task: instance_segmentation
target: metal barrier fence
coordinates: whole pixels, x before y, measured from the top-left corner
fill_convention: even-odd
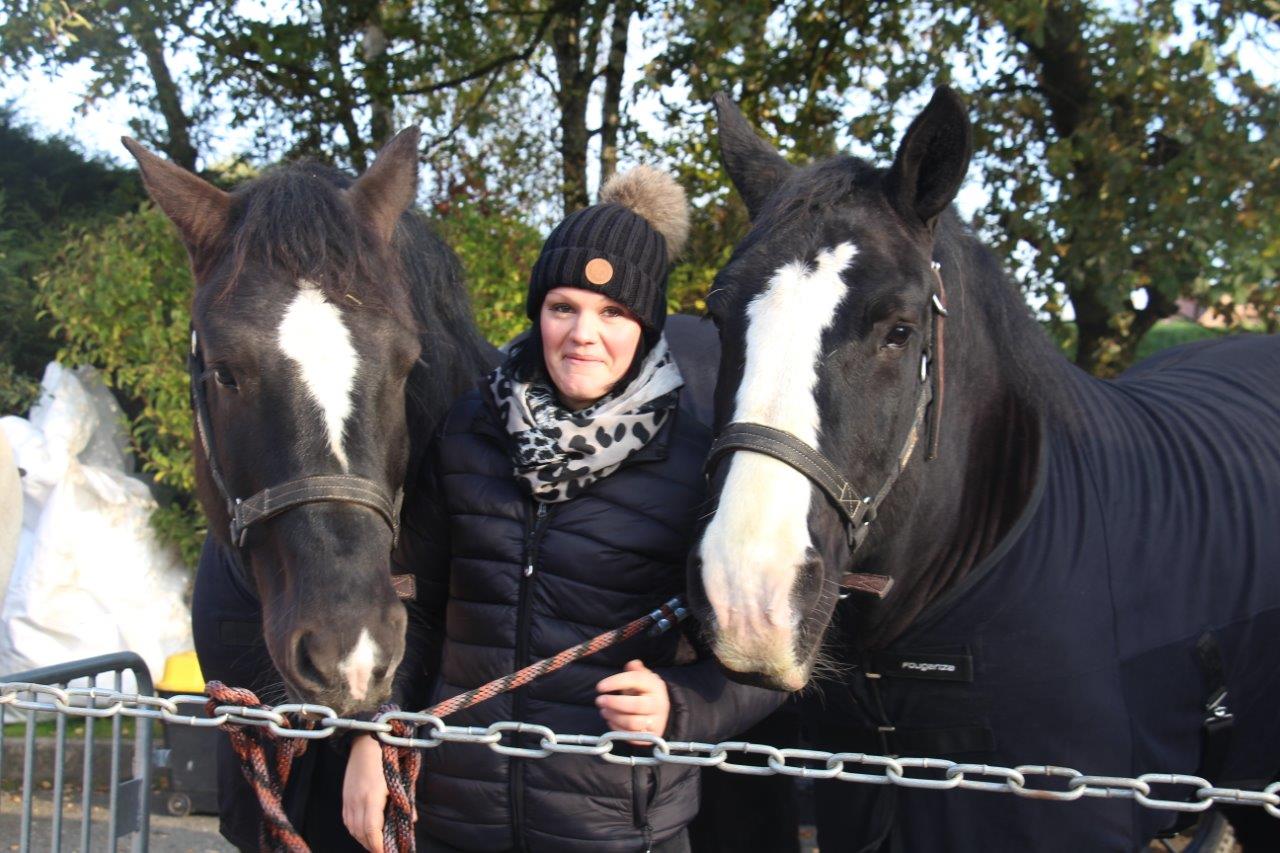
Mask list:
[[[1194,775],[1152,772],[1133,777],[1089,775],[1068,767],[1029,763],[1015,767],[958,763],[951,760],[784,748],[746,742],[699,743],[670,741],[648,733],[610,732],[600,735],[559,734],[544,726],[512,721],[495,722],[486,728],[451,726],[431,714],[395,711],[381,714],[372,720],[345,719],[326,706],[301,704],[254,708],[220,704],[209,717],[206,696],[182,695],[163,697],[100,690],[66,689],[0,681],[0,707],[53,711],[74,716],[94,715],[162,721],[166,724],[208,728],[230,725],[259,727],[282,739],[325,739],[345,731],[368,732],[388,744],[415,749],[433,749],[444,743],[469,743],[513,758],[544,759],[556,755],[583,755],[607,762],[632,766],[676,765],[704,767],[737,774],[768,775],[936,790],[968,790],[1059,802],[1090,798],[1129,799],[1147,808],[1181,812],[1202,812],[1217,804],[1260,807],[1271,816],[1280,819],[1280,781],[1257,790],[1215,787],[1211,781]],[[391,720],[410,722],[424,737],[398,737],[392,734]],[[619,754],[614,747],[642,741],[649,754]]]
[[[68,719],[80,718],[84,723],[80,805],[82,810],[77,849],[83,853],[91,850],[95,780],[94,756],[98,735],[94,724],[97,719],[110,718],[110,731],[106,833],[108,849],[115,851],[118,840],[132,833],[130,850],[139,853],[148,851],[149,821],[148,800],[151,787],[152,721],[135,720],[129,778],[123,778],[122,755],[125,741],[124,716],[102,706],[97,696],[121,692],[126,671],[134,675],[137,693],[147,695],[154,692],[151,675],[144,661],[135,653],[123,652],[3,676],[3,681],[59,690],[78,680],[108,676],[114,690],[71,688],[71,694],[81,701],[62,710],[55,705],[28,708],[16,703],[0,703],[0,784],[13,781],[14,774],[5,765],[6,725],[24,724],[21,775],[21,812],[17,849],[24,853],[31,849],[37,791],[37,728],[45,711],[54,715],[52,781],[49,796],[52,809],[50,817],[51,851],[61,851],[65,826],[63,811],[68,749]],[[24,710],[25,714],[14,713],[14,707]]]
[[[603,761],[634,766],[666,764],[712,768],[736,774],[776,775],[935,790],[968,790],[1063,802],[1086,798],[1130,799],[1147,808],[1196,813],[1218,804],[1255,806],[1280,819],[1280,781],[1256,791],[1215,787],[1209,780],[1185,774],[1147,773],[1135,778],[1089,775],[1068,767],[1029,764],[1010,767],[958,763],[940,758],[918,758],[786,748],[745,742],[704,743],[671,741],[645,733],[609,732],[602,735],[568,735],[537,725],[504,720],[483,728],[452,726],[427,713],[390,712],[369,720],[345,719],[326,706],[294,704],[257,708],[220,705],[211,717],[206,711],[208,697],[192,695],[156,696],[145,663],[133,653],[121,653],[2,677],[0,684],[0,724],[26,711],[19,849],[25,853],[31,844],[37,717],[42,713],[56,714],[55,763],[52,791],[52,851],[61,850],[64,757],[69,717],[86,720],[80,851],[89,851],[93,781],[92,750],[95,736],[93,720],[112,720],[108,840],[112,851],[118,838],[133,832],[131,851],[148,850],[148,796],[151,786],[151,723],[208,729],[230,725],[262,727],[278,738],[324,739],[346,731],[365,731],[392,745],[414,749],[432,749],[444,743],[468,743],[512,757],[538,760],[561,754],[590,756]],[[122,723],[127,717],[136,720],[131,779],[121,780]],[[72,680],[114,673],[114,689],[66,687]],[[398,737],[391,734],[391,720],[407,721],[418,729],[419,737]],[[121,691],[125,671],[134,672],[138,692]],[[614,748],[639,742],[645,746],[622,755]],[[4,780],[3,737],[0,733],[0,780]]]

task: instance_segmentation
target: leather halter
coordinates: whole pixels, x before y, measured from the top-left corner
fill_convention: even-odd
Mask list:
[[[238,550],[244,547],[248,529],[253,525],[275,517],[302,505],[320,502],[332,502],[359,505],[373,510],[386,522],[392,533],[392,548],[398,539],[403,489],[397,489],[394,498],[389,498],[381,485],[369,479],[353,475],[315,475],[298,478],[265,488],[245,499],[235,498],[230,493],[213,451],[211,430],[203,381],[204,362],[194,326],[191,331],[191,347],[188,355],[191,401],[200,441],[215,486],[226,507],[230,520],[230,540]]]
[[[928,432],[926,462],[936,458],[945,388],[945,377],[943,361],[946,310],[944,288],[938,262],[931,264],[937,287],[930,300],[932,318],[930,340],[922,356],[920,371],[921,389],[917,399],[913,420],[894,467],[879,489],[873,493],[857,489],[840,472],[838,467],[819,450],[790,433],[759,423],[733,422],[726,425],[710,448],[706,466],[709,475],[721,458],[736,451],[749,451],[772,457],[801,473],[823,493],[842,517],[851,551],[856,551],[864,541],[881,505],[902,473],[918,445],[922,429]],[[883,575],[849,572],[842,577],[841,586],[851,591],[870,593],[883,598],[893,585],[893,578]]]

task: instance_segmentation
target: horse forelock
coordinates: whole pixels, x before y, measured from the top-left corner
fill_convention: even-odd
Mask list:
[[[344,308],[363,307],[399,313],[408,303],[397,256],[378,240],[342,194],[353,179],[334,168],[307,161],[277,166],[237,189],[233,195],[233,210],[226,239],[228,271],[217,298],[226,300],[250,281],[246,273],[251,269],[284,281],[303,282],[319,290],[329,301]]]

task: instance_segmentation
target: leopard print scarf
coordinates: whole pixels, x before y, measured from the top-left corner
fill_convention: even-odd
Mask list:
[[[510,376],[502,366],[489,375],[489,386],[503,423],[515,442],[513,453],[514,473],[528,493],[540,502],[552,503],[570,500],[595,481],[609,475],[656,435],[677,403],[678,390],[685,382],[663,337],[646,357],[635,379],[618,395],[608,395],[585,409],[573,412],[562,406],[548,381],[519,382]]]

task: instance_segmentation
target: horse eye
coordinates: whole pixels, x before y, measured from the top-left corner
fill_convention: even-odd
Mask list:
[[[886,334],[884,346],[900,348],[905,346],[911,337],[912,329],[910,326],[903,324],[897,324]]]
[[[215,366],[212,371],[216,382],[220,385],[233,389],[237,388],[237,383],[233,374],[225,366]]]

